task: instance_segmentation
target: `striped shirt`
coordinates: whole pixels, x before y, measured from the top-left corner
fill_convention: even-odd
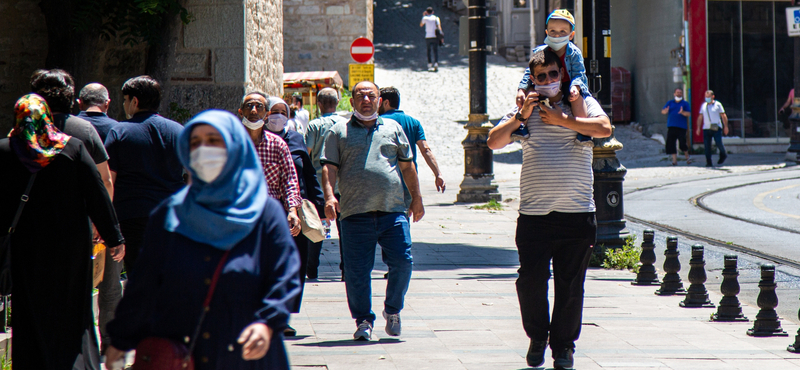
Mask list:
[[[565,213],[595,212],[593,193],[592,148],[578,144],[575,131],[564,127],[545,124],[541,121],[537,108],[527,121],[526,125],[530,135],[528,139],[522,142],[523,150],[523,160],[520,181],[520,213],[526,215],[546,215],[554,211]],[[595,99],[588,97],[584,99],[587,104],[589,117],[607,116]],[[556,102],[567,115],[571,114],[570,105]],[[511,119],[517,111],[516,106],[513,111],[506,115],[501,122]]]
[[[285,141],[280,137],[271,133],[264,129],[262,141],[255,146],[264,171],[265,178],[268,188],[268,194],[272,197],[282,202],[286,211],[292,208],[300,206],[302,199],[300,195],[297,175],[291,153]]]

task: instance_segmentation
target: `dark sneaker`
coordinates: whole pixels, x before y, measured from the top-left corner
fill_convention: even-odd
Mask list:
[[[547,341],[537,341],[531,340],[527,354],[526,359],[528,366],[533,367],[538,367],[542,365],[545,361],[544,356],[547,345]]]
[[[385,330],[388,335],[393,336],[399,336],[401,333],[401,322],[399,314],[388,314],[383,310],[383,316],[386,321],[386,325]]]
[[[555,369],[572,369],[574,366],[574,360],[573,355],[575,350],[570,348],[559,351],[554,351],[553,356],[554,361],[553,365]]]
[[[711,162],[707,162],[705,166],[706,167],[713,167],[713,164]]]
[[[727,158],[727,154],[723,155],[720,155],[718,162],[718,164],[723,164]]]
[[[318,271],[315,267],[314,269],[308,267],[306,275],[308,279],[317,279],[318,277]]]
[[[368,341],[371,339],[371,335],[373,327],[371,323],[365,320],[358,324],[357,330],[354,334],[354,340],[361,341]]]
[[[287,326],[286,330],[285,328],[284,331],[284,336],[287,337],[292,337],[296,336],[297,332],[296,329],[292,328],[291,326]]]

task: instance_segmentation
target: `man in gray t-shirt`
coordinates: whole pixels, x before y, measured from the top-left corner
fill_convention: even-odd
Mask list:
[[[376,317],[371,308],[371,279],[376,243],[381,244],[383,260],[389,268],[383,316],[386,320],[386,333],[392,336],[400,336],[401,328],[399,313],[403,308],[404,298],[411,278],[412,264],[409,218],[417,222],[423,217],[424,211],[410,145],[400,125],[395,121],[377,117],[380,101],[378,88],[373,82],[363,81],[354,85],[351,103],[355,111],[352,120],[335,124],[326,136],[321,159],[323,166],[323,189],[326,201],[325,212],[328,219],[335,219],[337,211],[341,213],[342,249],[348,303],[352,317],[356,320],[357,330],[354,334],[355,340],[370,340],[373,326]],[[334,185],[338,178],[342,204],[334,197]],[[402,182],[406,184],[409,193],[407,198]]]
[[[596,236],[595,205],[593,201],[592,150],[574,139],[577,134],[600,138],[611,136],[610,120],[593,98],[586,98],[588,118],[571,116],[569,104],[564,104],[561,83],[563,76],[562,60],[553,52],[548,49],[533,53],[530,64],[531,78],[536,84],[535,91],[529,92],[521,109],[509,115],[490,131],[487,145],[492,149],[500,149],[510,143],[512,133],[524,123],[531,135],[523,142],[523,160],[520,181],[520,207],[515,239],[519,255],[520,266],[516,283],[523,327],[530,340],[526,361],[530,367],[540,367],[544,362],[544,354],[549,340],[556,369],[573,368],[575,342],[580,335],[585,273]],[[548,299],[548,287],[552,259],[555,298],[551,319]],[[539,100],[545,97],[549,99],[549,106]]]

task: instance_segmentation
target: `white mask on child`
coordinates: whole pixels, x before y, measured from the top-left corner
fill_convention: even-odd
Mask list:
[[[557,37],[553,37],[547,36],[544,41],[553,51],[557,51],[563,49],[569,41],[569,36]]]

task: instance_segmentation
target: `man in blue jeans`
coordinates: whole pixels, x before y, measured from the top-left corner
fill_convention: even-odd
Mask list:
[[[355,113],[348,122],[339,122],[332,126],[325,140],[320,161],[323,166],[323,189],[326,203],[325,212],[328,219],[335,219],[337,211],[341,214],[342,244],[345,283],[349,308],[357,326],[354,340],[370,340],[376,317],[371,308],[371,273],[373,268],[376,243],[381,244],[383,260],[389,268],[383,316],[386,320],[386,333],[394,337],[401,334],[401,324],[399,314],[403,307],[404,297],[409,285],[412,269],[411,243],[409,220],[419,221],[425,215],[410,145],[400,125],[393,120],[380,118],[377,114],[381,99],[378,87],[373,82],[364,81],[354,84],[351,101]],[[334,197],[334,188],[338,178],[341,203]],[[404,190],[403,181],[408,186]]]
[[[727,116],[721,103],[715,100],[715,96],[712,90],[705,91],[705,102],[701,105],[699,114],[697,119],[696,134],[699,135],[702,127],[704,142],[704,152],[706,159],[706,167],[713,167],[711,156],[711,143],[713,138],[719,151],[719,159],[717,164],[723,164],[727,158],[727,154],[722,143],[722,135],[728,135],[729,129]]]

